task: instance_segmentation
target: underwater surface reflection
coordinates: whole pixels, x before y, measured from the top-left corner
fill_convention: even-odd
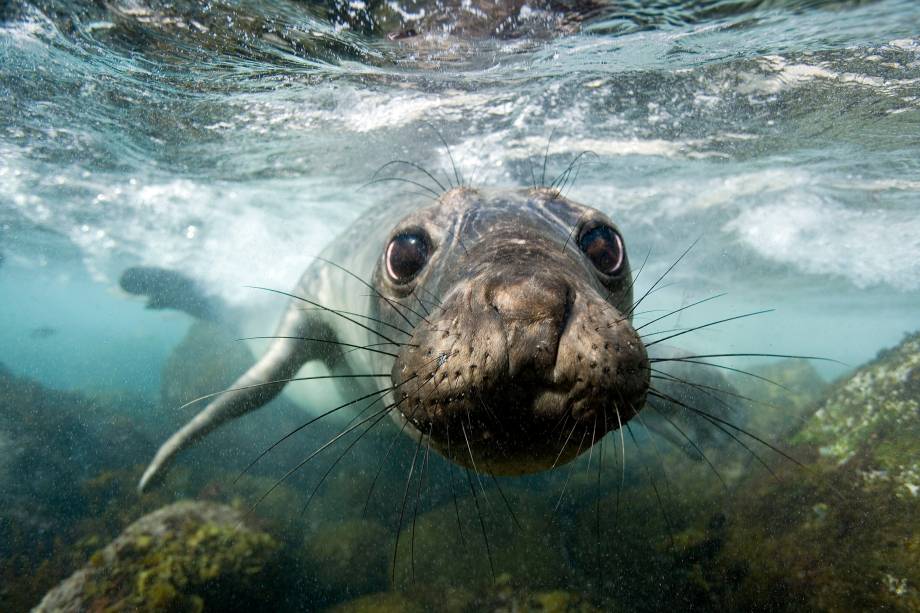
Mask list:
[[[556,3],[158,1],[0,3],[0,512],[0,610],[276,610],[395,611],[920,610],[920,31],[920,4],[912,1],[742,0]],[[277,479],[360,419],[352,409],[314,421],[320,412],[365,392],[319,380],[294,382],[267,407],[220,429],[178,460],[160,486],[139,495],[136,484],[157,447],[204,406],[188,402],[228,387],[269,347],[265,340],[237,340],[272,334],[286,298],[251,286],[290,291],[315,255],[330,245],[357,251],[367,246],[342,232],[372,213],[426,205],[431,191],[462,178],[474,187],[512,189],[547,183],[614,219],[629,250],[644,342],[670,335],[689,356],[687,380],[657,375],[676,395],[689,386],[717,419],[689,420],[675,403],[657,419],[651,410],[585,448],[560,428],[558,447],[579,444],[579,459],[530,476],[500,477],[459,468],[385,420],[351,431],[279,484]],[[340,273],[333,282],[344,298],[367,297],[368,288]],[[307,422],[312,422],[250,466],[261,452]]]

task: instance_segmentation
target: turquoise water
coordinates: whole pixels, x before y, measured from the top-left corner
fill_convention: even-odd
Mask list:
[[[291,288],[312,255],[370,206],[412,193],[395,182],[362,187],[387,160],[404,159],[422,162],[440,176],[452,171],[445,140],[459,171],[477,186],[527,186],[535,169],[556,177],[582,151],[591,151],[566,193],[609,214],[621,226],[635,261],[650,253],[641,292],[698,237],[700,242],[649,301],[651,309],[672,309],[723,291],[726,297],[682,314],[675,328],[767,308],[775,312],[684,336],[689,350],[818,355],[841,361],[815,364],[824,380],[839,378],[920,327],[920,3],[911,0],[831,1],[606,3],[573,33],[469,40],[436,36],[390,41],[384,24],[368,33],[329,20],[329,6],[302,2],[8,2],[0,7],[0,361],[13,375],[90,397],[126,393],[155,406],[163,400],[163,368],[193,321],[182,313],[145,310],[142,302],[118,289],[117,278],[128,266],[143,265],[182,271],[224,304],[244,329],[270,334],[281,304],[245,285]],[[141,465],[176,420],[135,403],[123,409],[154,428],[123,462]],[[747,369],[751,360],[722,363]]]

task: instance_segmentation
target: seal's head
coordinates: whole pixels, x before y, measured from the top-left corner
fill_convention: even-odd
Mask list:
[[[598,211],[565,199],[552,189],[537,189],[512,192],[490,192],[461,188],[448,191],[435,204],[412,213],[394,227],[378,262],[373,283],[380,293],[375,316],[398,324],[400,315],[390,305],[414,303],[420,317],[407,344],[401,346],[391,372],[400,420],[430,439],[431,445],[460,464],[497,474],[519,474],[539,471],[572,459],[635,415],[644,403],[649,383],[649,366],[645,348],[631,323],[632,279],[623,238],[611,220]]]

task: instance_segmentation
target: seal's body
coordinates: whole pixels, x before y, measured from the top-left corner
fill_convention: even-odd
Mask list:
[[[291,296],[270,348],[253,367],[162,446],[141,480],[142,489],[159,476],[176,454],[223,423],[265,405],[306,362],[320,360],[346,383],[374,381],[379,391],[359,394],[350,386],[351,395],[380,400],[379,416],[390,415],[411,435],[427,437],[432,446],[458,463],[495,474],[521,474],[542,470],[574,458],[609,431],[626,423],[644,404],[649,381],[648,357],[631,323],[632,277],[624,241],[612,220],[596,210],[565,199],[552,189],[488,191],[459,188],[444,192],[433,204],[413,210],[410,204],[392,204],[368,214],[340,236],[307,269]],[[558,433],[581,443],[560,447]],[[375,376],[351,379],[350,375]]]

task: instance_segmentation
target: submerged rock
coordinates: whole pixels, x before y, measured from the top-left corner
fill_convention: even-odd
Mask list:
[[[48,588],[62,579],[73,567],[69,545],[80,539],[74,531],[75,523],[97,511],[93,501],[88,499],[84,487],[86,481],[115,466],[129,466],[138,461],[138,450],[150,445],[137,416],[150,407],[141,399],[123,394],[99,393],[93,396],[48,388],[36,381],[16,375],[0,364],[0,544],[0,610],[22,610],[34,604]],[[123,410],[128,405],[138,413]]]
[[[796,442],[818,446],[823,462],[842,467],[846,464],[867,487],[880,481],[890,483],[893,494],[899,497],[916,499],[920,493],[920,333],[909,337],[895,348],[881,352],[876,359],[833,387],[829,395],[818,407],[811,420],[796,437]]]
[[[831,387],[825,398],[814,407],[810,418],[791,436],[789,453],[805,466],[782,460],[775,469],[776,479],[761,472],[744,483],[728,513],[722,533],[709,530],[688,541],[710,545],[682,570],[684,594],[707,607],[730,605],[742,609],[756,608],[785,611],[920,610],[920,497],[917,490],[920,460],[920,334],[915,334]]]
[[[452,588],[418,600],[397,592],[376,593],[347,602],[330,609],[329,613],[387,613],[423,611],[437,611],[445,613],[597,613],[602,610],[596,607],[583,595],[574,592],[562,590],[537,591],[524,587],[525,581],[516,580],[510,574],[501,574],[492,584],[483,587],[475,593],[465,589]],[[618,611],[616,606],[607,606],[604,610]]]
[[[415,517],[414,500],[407,502],[395,563],[389,570],[397,588],[426,595],[439,594],[451,588],[478,589],[492,585],[495,576],[507,573],[519,578],[525,587],[531,589],[548,589],[567,584],[570,571],[567,562],[567,555],[547,506],[547,498],[507,489],[502,492],[490,487],[484,496],[480,489],[476,498],[469,496],[458,499],[456,507],[450,502]],[[476,488],[480,488],[475,475],[472,479]],[[502,497],[507,497],[507,507]]]
[[[108,546],[94,554],[87,565],[48,593],[34,611],[109,611],[131,609],[141,611],[212,611],[247,610],[251,607],[264,604],[267,596],[266,585],[278,545],[268,534],[245,527],[241,513],[229,507],[201,502],[182,501],[161,509],[143,517],[132,524]]]
[[[329,610],[329,613],[423,613],[427,610],[420,604],[410,599],[406,596],[395,592],[389,592],[369,595],[340,604]]]
[[[351,520],[326,527],[316,533],[305,537],[305,547],[307,571],[327,600],[334,602],[386,589],[388,582],[387,572],[389,556],[392,550],[392,534],[381,525],[371,521]]]

